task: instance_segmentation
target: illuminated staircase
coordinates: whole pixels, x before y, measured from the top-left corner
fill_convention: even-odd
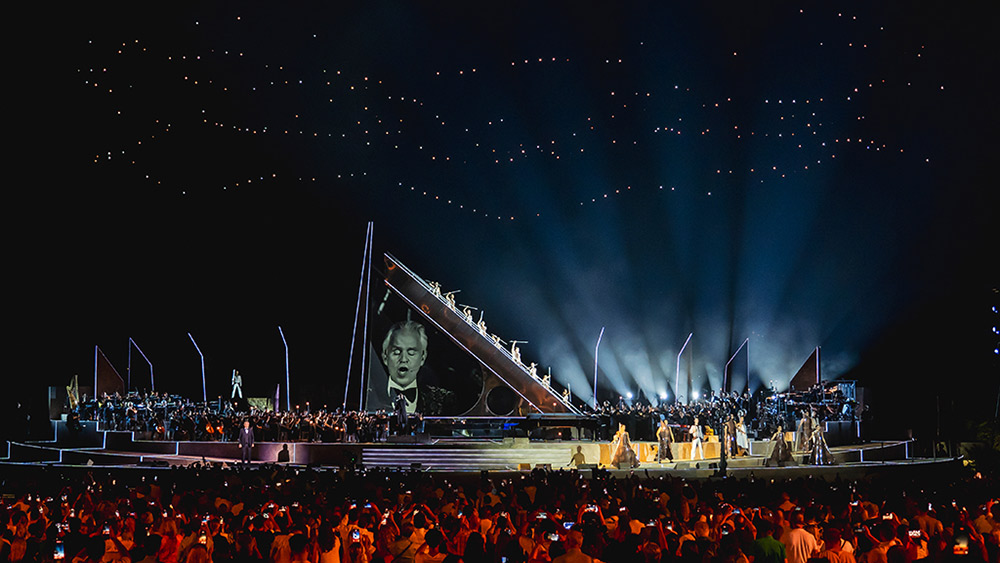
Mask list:
[[[477,404],[464,415],[503,416],[511,412],[495,412],[488,401],[491,391],[502,386],[509,387],[520,399],[524,413],[565,414],[580,414],[578,410],[557,392],[529,373],[529,368],[516,359],[489,334],[482,330],[428,283],[391,255],[385,254],[386,271],[385,282],[390,289],[466,352],[478,361],[483,371],[484,388]]]

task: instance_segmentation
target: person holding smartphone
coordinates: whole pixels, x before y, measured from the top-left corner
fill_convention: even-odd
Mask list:
[[[533,549],[530,555],[529,561],[550,561],[549,552],[553,542],[558,542],[560,538],[555,522],[547,518],[537,521],[536,526],[536,541]]]
[[[210,555],[214,549],[214,542],[208,533],[207,527],[204,523],[202,518],[193,518],[193,519],[182,526],[184,537],[180,542],[179,557],[178,561],[182,563],[186,560],[188,552],[196,545],[204,545]]]
[[[941,521],[936,518],[932,503],[923,504],[918,502],[917,507],[917,514],[913,520],[917,524],[924,535],[929,538],[935,537],[943,532],[943,525]]]

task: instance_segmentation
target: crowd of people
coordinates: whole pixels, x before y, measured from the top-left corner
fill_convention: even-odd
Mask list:
[[[84,420],[99,421],[103,430],[131,431],[143,433],[144,438],[187,441],[234,441],[244,420],[251,420],[258,441],[376,442],[385,441],[390,435],[418,431],[424,423],[420,413],[411,414],[406,423],[401,423],[397,414],[383,410],[374,412],[315,409],[281,411],[252,408],[244,401],[223,399],[202,404],[176,395],[132,393],[123,396],[117,394],[80,402],[70,414],[70,421]],[[779,426],[791,431],[798,431],[807,439],[810,434],[801,432],[801,419],[805,414],[812,422],[813,429],[832,414],[812,407],[775,414],[774,401],[767,395],[710,395],[690,403],[662,403],[656,406],[640,400],[629,403],[621,399],[616,405],[606,402],[587,415],[596,419],[594,440],[610,440],[618,425],[623,425],[633,441],[656,441],[658,429],[663,421],[672,427],[677,441],[692,441],[691,428],[698,419],[704,436],[721,435],[727,425],[732,427],[731,437],[735,437],[736,425],[740,425],[742,434],[762,439],[769,439]],[[798,434],[794,450],[808,449],[800,446]]]
[[[616,428],[618,423],[625,425],[634,440],[652,441],[660,421],[666,420],[671,426],[685,428],[691,426],[696,418],[714,433],[721,434],[722,427],[731,419],[744,418],[748,433],[765,440],[780,426],[786,429],[794,429],[805,412],[818,421],[844,420],[853,421],[858,419],[857,404],[840,396],[824,402],[789,404],[785,396],[762,389],[752,395],[748,393],[707,394],[689,402],[661,402],[655,405],[643,399],[630,400],[620,397],[616,404],[606,401],[599,406],[595,414],[611,421],[611,427]]]
[[[957,561],[997,561],[1000,556],[1000,504],[995,483],[982,478],[878,478],[856,482],[819,480],[719,479],[701,481],[633,474],[619,479],[602,470],[449,475],[415,472],[340,472],[272,466],[233,469],[210,465],[139,472],[37,472],[6,479],[0,507],[0,561],[46,562],[59,559],[80,563],[290,563],[467,561],[496,563],[601,561],[614,562],[743,563],[894,563]]]
[[[103,397],[98,401],[83,401],[70,414],[71,425],[79,420],[98,421],[102,430],[140,432],[145,438],[157,440],[200,441],[235,441],[244,420],[250,420],[258,441],[375,442],[386,441],[394,414],[383,411],[370,413],[366,412],[334,410],[301,410],[279,411],[254,408],[238,402],[222,399],[204,404],[176,396],[130,394],[125,396],[113,395]],[[414,424],[419,423],[419,417],[415,417]]]

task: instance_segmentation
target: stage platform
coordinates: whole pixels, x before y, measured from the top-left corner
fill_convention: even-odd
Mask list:
[[[297,466],[336,469],[376,468],[454,473],[492,471],[524,471],[538,468],[553,469],[571,469],[570,460],[579,449],[587,462],[579,468],[607,468],[614,473],[630,471],[609,467],[610,445],[605,442],[583,441],[538,441],[525,438],[483,439],[422,439],[415,437],[402,437],[391,443],[339,443],[265,442],[254,445],[253,460],[257,465],[279,463]],[[167,468],[205,461],[232,464],[241,457],[234,442],[141,441],[131,432],[97,431],[96,425],[86,424],[82,431],[68,433],[64,425],[56,424],[54,441],[28,443],[7,442],[6,456],[0,464],[11,466],[134,468]],[[952,460],[913,459],[910,454],[912,441],[890,441],[833,447],[835,466],[807,466],[804,454],[797,454],[793,462],[781,467],[766,467],[773,443],[753,440],[749,455],[727,459],[727,474],[732,476],[809,475],[830,478],[860,478],[871,472],[890,468],[921,467]],[[640,462],[639,472],[679,474],[692,478],[707,478],[719,474],[719,443],[710,441],[705,448],[705,459],[690,460],[690,443],[673,443],[674,462],[655,462],[655,443],[637,442],[635,446]]]

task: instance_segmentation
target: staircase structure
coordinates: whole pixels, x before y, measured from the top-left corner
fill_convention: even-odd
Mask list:
[[[499,340],[488,333],[483,325],[473,322],[471,314],[459,311],[453,301],[388,253],[384,257],[386,267],[385,282],[388,288],[478,362],[483,373],[483,387],[478,402],[462,416],[505,416],[513,413],[522,414],[535,413],[539,414],[580,415],[579,411],[566,399],[547,384],[500,344]],[[511,412],[497,412],[499,401],[491,401],[490,396],[496,389],[510,388],[520,400]]]

